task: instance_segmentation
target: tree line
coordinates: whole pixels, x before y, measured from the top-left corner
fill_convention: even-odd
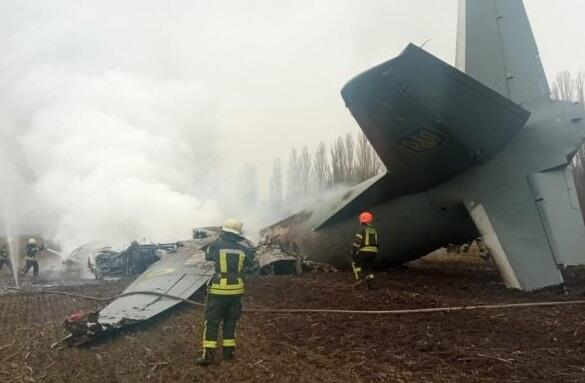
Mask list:
[[[352,186],[375,176],[384,170],[384,166],[364,134],[360,132],[355,135],[348,134],[340,136],[330,143],[320,142],[313,151],[306,147],[292,149],[286,162],[279,158],[273,161],[271,175],[268,181],[269,190],[268,207],[264,201],[262,205],[270,210],[270,215],[289,213],[302,206],[309,196],[313,196],[339,186]],[[585,108],[585,71],[574,76],[566,70],[557,74],[551,85],[551,94],[553,99],[575,102]],[[259,206],[258,187],[259,181],[254,163],[246,163],[240,172],[238,188],[245,206],[257,208]],[[572,162],[577,188],[580,192],[581,205],[585,207],[585,146],[581,146]]]
[[[563,71],[558,74],[553,82],[551,90],[553,99],[573,102],[585,109],[585,72],[581,72],[574,76],[568,71]],[[578,149],[573,158],[571,164],[577,192],[582,212],[585,217],[585,145],[582,144]]]
[[[558,73],[552,85],[551,91],[553,99],[558,100],[572,101],[585,108],[585,72],[579,72],[575,77],[568,71],[563,71]]]
[[[349,186],[358,184],[380,173],[385,168],[373,148],[363,133],[359,132],[356,136],[349,134],[340,136],[329,145],[323,142],[319,143],[314,151],[310,151],[306,146],[301,149],[293,148],[285,165],[281,159],[274,160],[271,176],[269,182],[269,193],[270,205],[277,211],[283,210],[283,205],[295,201],[305,199],[306,196],[316,194],[338,186]]]

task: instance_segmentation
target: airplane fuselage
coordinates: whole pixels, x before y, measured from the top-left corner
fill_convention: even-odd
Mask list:
[[[439,185],[424,192],[399,197],[370,208],[375,217],[375,225],[379,233],[381,245],[378,266],[390,266],[407,262],[425,255],[434,250],[449,244],[459,244],[471,241],[480,235],[469,213],[473,208],[474,200],[490,204],[485,195],[497,195],[499,189],[528,186],[530,175],[558,167],[566,167],[585,135],[584,110],[569,102],[546,101],[524,107],[533,113],[527,124],[499,154],[486,164],[478,165]],[[299,253],[313,260],[331,263],[339,267],[347,267],[351,243],[358,228],[357,217],[349,218],[314,231],[317,207],[303,212],[262,230],[263,239],[277,241],[290,251]],[[523,201],[510,201],[511,209]],[[541,226],[540,217],[534,216],[534,223]],[[528,238],[529,243],[535,238]],[[528,200],[534,202],[532,196]]]

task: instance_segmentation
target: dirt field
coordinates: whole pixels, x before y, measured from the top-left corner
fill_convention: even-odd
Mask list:
[[[202,329],[202,314],[201,310],[180,306],[154,320],[122,331],[89,347],[51,350],[50,345],[64,334],[61,323],[64,316],[78,309],[96,308],[94,301],[37,293],[4,293],[0,298],[0,382],[259,382],[503,382],[585,382],[585,305],[547,308],[531,308],[392,316],[279,314],[244,314],[238,329],[238,361],[207,368],[195,366],[193,362],[198,355]],[[260,277],[248,282],[245,307],[386,309],[434,307],[528,301],[580,299],[585,282],[585,272],[578,270],[567,271],[569,296],[554,292],[526,293],[506,290],[492,265],[472,256],[447,255],[442,257],[430,256],[403,269],[377,274],[378,290],[369,293],[361,287],[353,288],[350,273],[308,274],[301,277]],[[130,281],[118,281],[89,286],[78,285],[60,288],[66,291],[99,296],[109,296],[120,292]],[[0,286],[10,283],[8,271],[0,272]],[[32,276],[24,280],[30,285]]]

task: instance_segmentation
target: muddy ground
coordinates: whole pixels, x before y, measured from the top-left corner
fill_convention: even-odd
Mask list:
[[[244,314],[238,328],[238,361],[205,368],[193,364],[198,355],[202,330],[202,313],[199,309],[180,306],[149,322],[124,330],[88,347],[50,350],[50,345],[64,335],[61,323],[64,316],[76,310],[97,308],[94,301],[70,297],[37,293],[4,293],[0,297],[0,382],[374,382],[538,382],[585,382],[585,305],[388,316],[301,314]],[[506,290],[492,264],[473,256],[444,255],[427,257],[401,269],[377,274],[378,289],[371,293],[360,287],[352,287],[352,274],[343,272],[306,274],[302,277],[284,276],[263,276],[250,281],[247,286],[245,307],[388,309],[435,307],[514,302],[580,299],[585,282],[585,271],[573,269],[566,272],[570,294],[564,295],[554,292],[528,293]],[[59,287],[66,291],[105,297],[119,293],[131,281],[117,281]],[[10,274],[4,269],[0,274],[0,285],[10,284]],[[32,277],[26,277],[25,284],[34,287]]]

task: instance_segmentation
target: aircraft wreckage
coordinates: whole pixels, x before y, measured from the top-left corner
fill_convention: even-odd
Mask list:
[[[381,240],[380,267],[402,264],[450,244],[463,244],[482,236],[508,288],[535,290],[564,283],[558,267],[585,263],[585,228],[569,164],[585,134],[585,112],[573,103],[552,100],[541,61],[522,0],[460,0],[456,69],[418,47],[410,45],[398,56],[355,77],[342,89],[342,98],[389,171],[372,178],[344,193],[264,229],[261,241],[269,246],[276,245],[294,259],[301,256],[343,267],[355,229],[355,215],[367,208],[374,213]],[[81,332],[87,334],[145,320],[177,304],[178,300],[164,297],[165,293],[186,299],[206,283],[213,273],[211,264],[205,262],[202,249],[214,239],[197,230],[191,245],[155,263],[125,290],[124,294],[91,318]]]
[[[219,228],[206,228],[195,231],[192,240],[174,244],[154,245],[142,245],[134,244],[120,252],[113,252],[102,246],[87,245],[75,250],[73,255],[78,258],[82,255],[88,256],[97,253],[94,260],[89,261],[91,271],[101,267],[99,263],[111,264],[110,269],[114,270],[113,277],[127,277],[134,274],[128,272],[128,268],[145,267],[145,271],[114,300],[104,308],[96,312],[77,312],[66,318],[64,325],[70,334],[63,340],[71,344],[80,345],[101,334],[149,319],[188,299],[208,282],[214,272],[214,263],[205,260],[205,248],[219,237]],[[295,265],[299,263],[298,257],[287,253],[273,246],[262,245],[257,247],[257,272],[264,274],[290,274],[295,272]],[[169,254],[153,262],[153,249],[161,247],[170,250]],[[308,262],[304,269],[323,269],[320,265]],[[102,256],[107,256],[107,260],[99,260]]]
[[[563,284],[560,266],[585,264],[585,228],[569,163],[585,135],[585,110],[570,102],[552,100],[546,78],[522,0],[460,0],[456,69],[418,47],[411,44],[397,57],[373,68],[352,79],[341,92],[347,106],[388,170],[335,198],[324,201],[262,231],[263,238],[270,241],[275,239],[312,259],[344,266],[352,235],[356,229],[355,216],[366,208],[374,213],[381,244],[380,267],[402,264],[449,244],[462,244],[482,236],[506,285],[511,288],[534,290]]]

